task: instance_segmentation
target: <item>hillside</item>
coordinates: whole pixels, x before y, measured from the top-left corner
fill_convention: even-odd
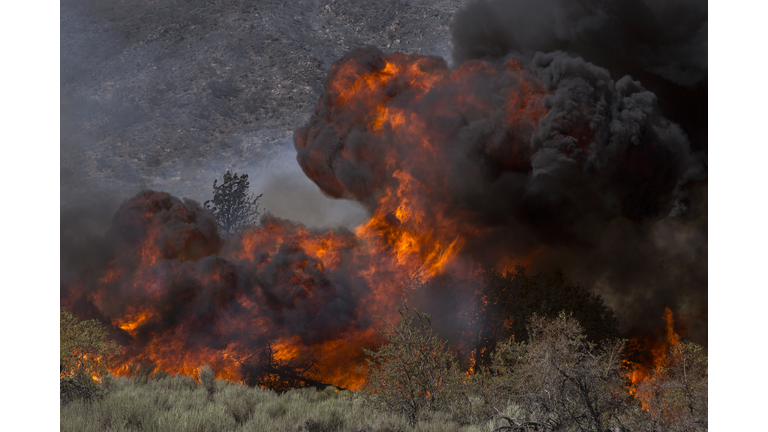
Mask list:
[[[350,49],[372,44],[387,50],[450,57],[450,20],[466,0],[412,1],[298,1],[294,2],[229,0],[218,1],[134,0],[103,2],[92,0],[62,0],[61,5],[61,186],[62,198],[92,197],[94,188],[126,197],[147,186],[200,200],[207,199],[212,180],[228,168],[251,173],[252,180],[260,172],[294,170],[292,132],[308,120],[322,90],[322,83],[332,64]],[[322,200],[318,191],[307,192],[307,179],[293,179],[295,192],[307,199]],[[262,202],[275,213],[281,210],[268,194]],[[344,207],[342,213],[362,210]],[[293,217],[290,209],[282,212]]]

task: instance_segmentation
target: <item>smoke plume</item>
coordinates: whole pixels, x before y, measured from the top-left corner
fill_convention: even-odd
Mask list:
[[[374,217],[366,226],[396,248],[417,237],[421,256],[457,253],[471,263],[499,268],[527,257],[537,268],[560,267],[596,288],[615,306],[644,292],[656,311],[649,316],[630,312],[624,324],[627,329],[646,319],[657,318],[664,305],[700,311],[706,263],[701,263],[701,233],[687,226],[687,221],[700,220],[701,214],[690,215],[691,190],[698,187],[707,174],[699,156],[692,154],[685,132],[661,113],[656,96],[627,75],[615,81],[608,70],[560,51],[534,54],[530,59],[512,54],[500,59],[467,60],[452,71],[441,58],[387,54],[371,47],[351,52],[334,65],[325,84],[325,90],[310,122],[295,133],[297,160],[306,174],[331,196],[358,200],[369,208]],[[696,271],[684,277],[675,267],[678,262]],[[693,279],[692,283],[667,292],[681,279]],[[669,235],[680,237],[677,226],[689,236],[668,242]]]
[[[108,232],[102,236],[94,236],[85,242],[100,253],[100,260],[86,254],[63,262],[61,302],[83,316],[100,319],[112,329],[114,337],[127,347],[123,363],[148,361],[167,371],[190,373],[208,362],[224,377],[244,379],[244,368],[257,363],[259,353],[270,343],[275,355],[299,361],[322,360],[323,368],[318,376],[346,385],[359,381],[355,370],[343,370],[342,364],[362,357],[358,346],[371,346],[378,340],[375,331],[358,335],[353,348],[343,346],[346,332],[364,330],[370,325],[370,314],[361,319],[360,299],[368,293],[366,282],[349,276],[343,253],[355,245],[354,236],[347,231],[309,232],[300,225],[270,217],[263,217],[261,227],[246,229],[235,238],[225,241],[218,235],[215,218],[198,203],[160,192],[144,191],[124,203],[115,214]],[[336,348],[323,354],[325,343],[334,343]],[[333,356],[346,356],[341,362]]]
[[[604,297],[630,335],[653,329],[666,306],[687,322],[693,341],[707,344],[707,202],[706,125],[699,102],[702,92],[706,101],[706,5],[696,2],[654,2],[477,1],[460,13],[453,23],[455,68],[440,57],[387,53],[370,46],[349,52],[331,66],[313,116],[293,134],[296,158],[303,173],[329,197],[354,201],[371,216],[354,229],[317,230],[269,215],[230,238],[219,236],[213,216],[197,202],[148,189],[121,203],[104,234],[74,216],[83,208],[62,209],[62,303],[82,317],[101,319],[127,350],[117,372],[125,372],[129,362],[150,361],[163,370],[191,375],[201,365],[210,363],[220,376],[258,384],[265,371],[293,381],[301,370],[313,380],[354,388],[363,381],[361,347],[373,348],[382,342],[373,315],[396,319],[395,307],[403,297],[434,315],[436,328],[466,355],[483,321],[472,309],[478,269],[511,270],[522,264],[531,271],[561,269],[570,282],[581,282]],[[96,221],[117,205],[113,200],[92,215]],[[302,203],[291,212],[305,213],[309,203]],[[288,182],[272,181],[269,188]]]

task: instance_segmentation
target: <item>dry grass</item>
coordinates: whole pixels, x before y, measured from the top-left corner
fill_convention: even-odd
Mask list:
[[[452,421],[447,413],[433,413],[424,418],[411,429],[406,418],[398,415],[366,408],[361,397],[353,392],[339,391],[331,387],[323,391],[312,389],[293,390],[280,394],[270,390],[249,387],[217,379],[213,393],[189,377],[176,376],[157,379],[150,378],[146,383],[139,383],[133,378],[120,377],[111,379],[103,397],[93,401],[76,400],[61,406],[60,430],[76,432],[107,431],[174,431],[185,432],[266,431],[347,432],[446,431],[477,432],[491,430],[486,426],[462,426]]]

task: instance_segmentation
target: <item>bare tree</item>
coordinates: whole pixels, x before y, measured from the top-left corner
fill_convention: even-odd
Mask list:
[[[448,349],[445,342],[432,332],[430,315],[409,308],[404,301],[402,309],[397,307],[402,320],[397,326],[379,317],[387,326],[380,331],[388,341],[378,351],[362,350],[372,359],[367,359],[369,370],[369,376],[363,389],[369,403],[376,408],[405,415],[412,426],[417,422],[421,414],[430,411],[452,411],[452,400],[459,395],[462,385],[461,374],[454,356]]]
[[[258,221],[259,212],[258,207],[258,201],[262,195],[248,195],[249,183],[247,174],[239,175],[228,171],[224,176],[222,184],[218,185],[218,178],[213,181],[213,199],[204,202],[204,206],[212,212],[216,218],[219,229],[228,235],[233,234],[248,225],[255,225]]]
[[[548,319],[535,315],[529,320],[528,333],[530,338],[528,342],[509,342],[500,344],[494,357],[494,365],[497,370],[507,371],[506,380],[502,373],[498,385],[506,388],[513,402],[519,405],[528,415],[522,420],[546,425],[548,430],[606,431],[621,426],[621,419],[628,406],[627,396],[624,386],[626,379],[620,360],[623,341],[607,342],[601,348],[587,341],[583,329],[575,318],[561,313],[557,319]]]

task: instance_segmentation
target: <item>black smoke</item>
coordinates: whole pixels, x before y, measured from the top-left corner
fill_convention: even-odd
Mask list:
[[[469,5],[456,15],[452,24],[453,57],[457,63],[480,58],[501,58],[512,52],[527,56],[540,52],[562,51],[606,69],[613,80],[629,82],[627,76],[641,84],[677,133],[687,138],[695,167],[671,216],[652,224],[638,225],[624,222],[608,224],[596,246],[575,253],[564,248],[550,257],[549,265],[561,266],[571,277],[588,281],[610,299],[627,325],[634,328],[648,327],[658,320],[661,308],[667,306],[691,319],[691,336],[696,342],[707,344],[707,186],[706,175],[708,137],[708,3],[703,0],[633,0],[611,1],[589,0],[481,0]],[[661,190],[629,183],[626,191],[638,198],[636,210],[642,211],[647,202],[641,197],[658,194]],[[650,167],[668,173],[668,167]]]
[[[452,24],[453,57],[456,63],[482,58],[500,58],[511,52],[525,53],[563,51],[609,70],[613,80],[629,75],[659,97],[659,105],[666,117],[682,126],[689,136],[693,151],[707,150],[707,70],[708,6],[706,0],[626,0],[616,1],[594,0],[479,0],[469,5],[456,15]]]
[[[533,264],[541,268],[562,268],[567,276],[575,278],[601,293],[618,311],[624,330],[653,327],[666,306],[678,312],[702,313],[706,308],[706,248],[706,204],[699,201],[706,196],[706,169],[701,155],[691,151],[686,132],[662,113],[658,97],[629,75],[615,79],[609,70],[561,51],[526,55],[506,54],[502,59],[468,60],[452,71],[439,59],[385,53],[370,47],[348,53],[330,71],[325,90],[309,123],[295,132],[297,159],[305,173],[329,195],[356,199],[375,211],[380,210],[378,198],[402,182],[397,173],[407,171],[419,184],[416,194],[432,212],[426,216],[437,230],[444,219],[462,221],[456,230],[468,239],[462,252],[474,262],[493,267],[505,255],[524,255],[543,246],[547,249]],[[458,83],[449,78],[433,86],[427,94],[421,96],[409,80],[393,78],[385,84],[384,106],[407,112],[406,117],[425,124],[426,133],[434,138],[427,161],[418,144],[423,137],[405,135],[386,128],[373,131],[363,101],[342,101],[336,93],[350,70],[376,74],[389,62],[404,60],[430,73],[470,77]],[[528,127],[526,121],[506,122],[507,95],[519,92],[541,95],[540,107],[534,101],[523,107],[523,119],[533,119],[541,107],[546,114]],[[464,90],[481,103],[466,103],[456,95]],[[510,63],[523,65],[520,70],[508,69]]]

